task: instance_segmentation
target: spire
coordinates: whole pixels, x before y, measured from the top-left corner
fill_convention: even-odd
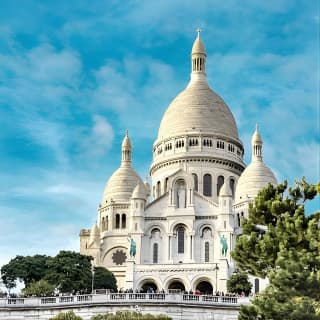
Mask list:
[[[232,197],[232,191],[229,184],[226,179],[219,192],[219,197]]]
[[[206,53],[205,48],[200,36],[201,29],[199,28],[195,31],[197,32],[197,36],[195,40],[192,48],[191,57],[191,63],[192,67],[191,80],[193,80],[201,78],[205,78],[205,73]]]
[[[256,124],[256,128],[251,140],[252,148],[252,161],[257,161],[255,160],[262,161],[262,146],[263,142],[261,136],[259,132],[258,124]]]
[[[122,143],[122,157],[121,166],[131,166],[131,156],[132,148],[130,139],[128,134],[128,130],[126,130],[126,133]]]

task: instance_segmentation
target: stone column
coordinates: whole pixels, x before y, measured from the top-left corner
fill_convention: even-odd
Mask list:
[[[168,261],[171,261],[172,259],[172,247],[171,249],[172,243],[172,235],[168,235]]]
[[[127,289],[135,289],[134,286],[134,272],[135,262],[134,260],[130,258],[131,259],[127,259],[126,266],[125,281],[124,285],[126,290]]]
[[[109,230],[113,230],[114,226],[114,222],[113,224],[114,218],[114,207],[112,206],[110,206],[109,215]]]

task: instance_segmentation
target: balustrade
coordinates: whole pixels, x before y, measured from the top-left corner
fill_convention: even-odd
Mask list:
[[[193,294],[151,293],[107,293],[105,294],[96,294],[70,296],[48,297],[16,298],[0,299],[0,309],[4,307],[9,308],[17,308],[22,306],[32,308],[32,307],[65,304],[71,305],[91,304],[105,302],[103,303],[114,302],[124,302],[133,303],[140,302],[153,304],[159,301],[166,302],[172,304],[186,303],[193,304],[213,304],[211,305],[220,304],[232,305],[246,303],[250,300],[247,298],[242,298],[226,296],[198,295]]]

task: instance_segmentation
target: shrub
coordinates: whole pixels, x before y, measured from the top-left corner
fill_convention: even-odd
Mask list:
[[[76,315],[73,311],[71,311],[64,313],[60,313],[57,315],[49,319],[50,320],[84,320],[81,317]]]
[[[91,320],[171,320],[173,319],[169,317],[164,315],[154,315],[148,314],[142,315],[141,313],[129,311],[119,311],[115,313],[117,314],[108,314],[102,315],[100,314],[92,317]]]

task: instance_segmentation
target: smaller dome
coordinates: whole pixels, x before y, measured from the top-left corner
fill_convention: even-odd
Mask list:
[[[229,182],[228,184],[226,180],[220,190],[219,195],[221,197],[232,197],[232,191],[230,187]]]
[[[134,190],[132,194],[132,199],[142,199],[146,200],[147,196],[147,192],[145,187],[144,184],[138,183]]]
[[[106,185],[104,194],[102,202],[104,204],[108,201],[112,200],[116,202],[129,202],[134,189],[137,185],[137,183],[142,183],[142,180],[131,166],[122,166],[117,169],[111,177]]]
[[[235,196],[236,202],[237,203],[247,200],[251,200],[256,197],[259,191],[264,188],[270,183],[277,186],[277,181],[272,171],[261,161],[252,161],[248,166],[243,172],[240,177],[237,184]]]
[[[255,198],[260,190],[264,188],[270,183],[276,186],[277,181],[273,173],[264,163],[262,159],[262,147],[263,141],[258,129],[258,125],[257,125],[251,141],[252,147],[252,160],[248,167],[244,170],[239,179],[237,184],[235,196],[235,202],[237,203]]]
[[[140,183],[142,184],[142,180],[131,166],[131,144],[130,139],[128,135],[128,131],[126,131],[126,134],[123,140],[122,145],[122,156],[121,165],[113,174],[110,178],[106,185],[102,201],[102,204],[105,205],[109,201],[119,202],[121,203],[125,202],[129,202],[133,191],[137,184]]]

